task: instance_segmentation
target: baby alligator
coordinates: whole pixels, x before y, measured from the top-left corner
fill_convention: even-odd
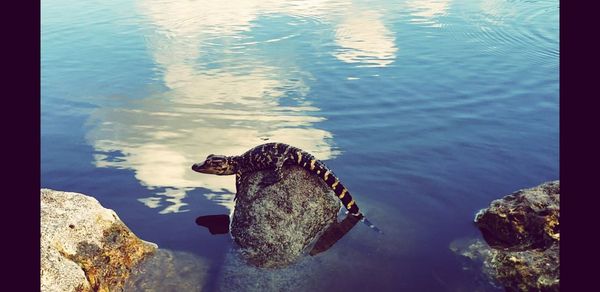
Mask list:
[[[261,183],[263,185],[270,185],[282,179],[282,165],[295,164],[302,167],[321,178],[335,193],[349,213],[360,218],[364,223],[377,232],[382,232],[369,221],[366,218],[359,210],[358,206],[346,188],[326,165],[317,159],[311,154],[300,149],[283,143],[267,143],[255,147],[240,156],[209,155],[203,163],[193,164],[192,169],[196,172],[219,175],[236,175],[236,187],[238,191],[240,187],[240,179],[244,173],[265,169],[269,169],[273,170],[270,176],[266,176]]]

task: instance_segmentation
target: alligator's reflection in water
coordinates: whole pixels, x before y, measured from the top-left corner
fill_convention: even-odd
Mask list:
[[[335,222],[328,227],[316,241],[309,253],[312,256],[316,255],[329,249],[346,234],[360,221],[361,217],[348,214],[341,222]],[[210,233],[214,235],[219,234],[225,234],[229,232],[230,217],[224,213],[219,215],[210,215],[200,216],[196,219],[196,223],[201,226],[208,228]]]
[[[312,256],[325,251],[330,248],[347,233],[359,222],[362,216],[355,216],[348,213],[345,218],[340,222],[335,222],[328,227],[325,231],[318,239],[309,253]]]

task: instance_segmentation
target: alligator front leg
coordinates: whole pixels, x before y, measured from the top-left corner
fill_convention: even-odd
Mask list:
[[[280,181],[283,177],[282,168],[284,163],[287,158],[287,156],[285,152],[284,155],[280,156],[277,160],[274,167],[271,172],[263,177],[260,183],[260,185],[264,187],[265,186],[271,185]]]

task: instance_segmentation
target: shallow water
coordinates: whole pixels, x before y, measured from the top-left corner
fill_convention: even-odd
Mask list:
[[[479,236],[472,223],[475,212],[506,193],[559,178],[558,1],[443,0],[371,1],[237,1],[233,2],[152,0],[122,1],[93,1],[51,0],[42,2],[41,100],[42,114],[41,151],[42,187],[86,193],[95,197],[106,207],[114,209],[128,226],[143,239],[157,243],[162,248],[197,256],[206,268],[204,290],[344,290],[352,287],[396,291],[495,291],[477,276],[463,269],[461,261],[448,247],[457,238]],[[213,236],[193,222],[198,215],[231,213],[235,178],[195,174],[189,167],[212,153],[234,155],[266,141],[284,142],[308,150],[331,167],[353,194],[362,210],[386,233],[381,237],[360,223],[329,250],[286,269],[268,272],[246,267],[231,256],[232,241],[228,235]]]

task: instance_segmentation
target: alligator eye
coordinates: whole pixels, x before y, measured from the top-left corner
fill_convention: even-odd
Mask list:
[[[226,160],[225,156],[219,155],[213,155],[215,156],[211,157],[211,160],[216,161],[222,162],[226,161]]]

